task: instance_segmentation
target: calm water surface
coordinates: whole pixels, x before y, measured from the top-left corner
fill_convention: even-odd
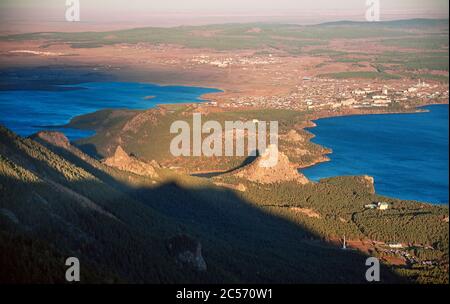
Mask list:
[[[374,177],[376,190],[379,194],[404,199],[408,199],[440,204],[448,204],[449,190],[449,155],[449,105],[433,105],[425,107],[430,112],[409,114],[365,115],[328,118],[316,120],[317,127],[308,130],[317,136],[312,141],[332,149],[333,153],[329,155],[331,161],[313,166],[301,171],[309,178],[316,181],[322,178],[335,176],[350,175],[369,175]]]

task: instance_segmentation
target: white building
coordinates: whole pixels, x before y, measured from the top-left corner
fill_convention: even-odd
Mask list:
[[[380,202],[376,205],[378,205],[378,209],[381,210],[387,210],[389,208],[389,204],[385,202]]]

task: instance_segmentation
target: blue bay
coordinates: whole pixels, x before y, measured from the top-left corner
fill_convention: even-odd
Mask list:
[[[332,149],[333,153],[329,155],[331,161],[320,164],[301,170],[307,177],[316,181],[326,177],[350,175],[369,175],[374,177],[376,190],[379,194],[397,198],[441,204],[448,204],[449,190],[448,176],[449,172],[449,123],[448,119],[449,110],[448,105],[434,105],[423,108],[430,111],[423,113],[349,116],[321,119],[316,121],[317,127],[308,130],[317,136],[312,141]]]
[[[21,90],[20,82],[11,89],[0,91],[0,124],[4,125],[22,136],[27,136],[44,129],[54,129],[62,131],[72,140],[92,135],[93,131],[78,130],[63,128],[52,128],[48,126],[60,126],[68,123],[72,117],[105,109],[145,109],[154,107],[158,104],[168,104],[194,102],[202,102],[201,95],[208,93],[220,92],[219,90],[206,88],[182,86],[161,86],[152,84],[129,82],[93,82],[73,84],[57,84],[45,89],[39,88],[29,88]]]

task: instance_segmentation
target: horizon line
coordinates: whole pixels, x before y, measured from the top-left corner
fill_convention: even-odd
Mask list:
[[[449,17],[446,18],[418,17],[412,18],[402,18],[383,20],[373,22],[364,20],[339,19],[314,23],[303,24],[291,22],[275,21],[258,21],[238,22],[240,21],[209,23],[194,25],[185,24],[165,26],[143,25],[132,26],[128,27],[126,26],[114,29],[90,30],[68,31],[61,30],[61,31],[56,30],[44,31],[32,31],[17,33],[18,34],[48,33],[62,33],[93,32],[99,32],[118,31],[140,29],[151,28],[178,29],[176,28],[191,27],[195,28],[198,27],[210,26],[233,25],[280,25],[304,27],[311,26],[317,26],[338,23],[355,23],[376,24],[392,22],[409,21],[429,20],[430,21],[450,21]],[[94,25],[90,22],[79,21],[78,24],[85,25]],[[55,21],[52,23],[69,23],[66,21]],[[4,36],[15,35],[15,34],[0,34],[0,36]]]

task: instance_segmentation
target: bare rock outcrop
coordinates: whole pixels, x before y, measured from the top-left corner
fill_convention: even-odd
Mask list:
[[[110,157],[105,159],[104,162],[106,165],[120,169],[120,170],[130,172],[139,175],[146,176],[157,179],[158,175],[153,165],[142,161],[126,153],[120,145],[116,149],[114,155]]]
[[[255,161],[234,173],[235,176],[247,179],[251,181],[264,184],[268,184],[280,182],[293,181],[303,185],[309,183],[309,181],[303,174],[299,173],[296,166],[290,162],[287,156],[278,150],[276,146],[271,145],[261,156],[257,157]]]
[[[32,138],[32,139],[42,143],[43,142],[48,143],[54,146],[59,147],[66,149],[70,149],[71,145],[69,140],[64,134],[60,132],[50,131],[41,131],[29,137]]]
[[[374,178],[370,176],[365,175],[358,178],[360,179],[362,184],[365,186],[369,193],[374,194],[375,194]]]
[[[191,268],[199,272],[207,271],[207,266],[205,261],[202,255],[202,250],[201,243],[187,235],[179,235],[172,238],[168,241],[168,247],[170,254],[174,257],[176,262],[182,266]]]

